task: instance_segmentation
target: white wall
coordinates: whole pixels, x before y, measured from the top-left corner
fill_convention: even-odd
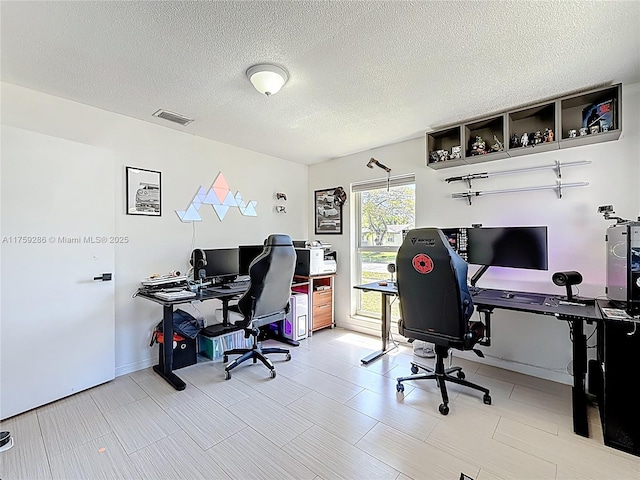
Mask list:
[[[308,218],[306,207],[309,203],[308,167],[302,165],[213,141],[10,84],[1,83],[1,122],[5,124],[114,151],[117,195],[118,200],[115,232],[87,232],[83,235],[106,235],[129,236],[129,243],[116,246],[116,266],[114,274],[116,298],[116,376],[157,363],[157,347],[149,348],[151,328],[162,318],[162,307],[143,299],[131,298],[142,278],[154,273],[165,273],[176,269],[186,273],[189,254],[192,248],[219,248],[259,243],[270,233],[287,233],[295,239],[305,239],[308,231]],[[237,209],[231,209],[221,223],[210,206],[203,206],[200,211],[204,221],[194,224],[181,222],[174,211],[186,209],[199,186],[209,187],[219,172],[223,173],[233,192],[239,191],[245,200],[257,200],[258,217],[243,217]],[[125,215],[125,166],[133,166],[162,172],[162,217]],[[199,307],[205,318],[211,319],[218,302],[210,300]],[[281,203],[286,205],[287,214],[275,213],[274,206]],[[276,201],[275,192],[286,192],[287,202]],[[90,195],[90,189],[79,193]]]
[[[424,137],[367,151],[309,167],[310,191],[342,185],[347,191],[353,182],[384,177],[385,172],[379,169],[369,170],[365,165],[372,156],[391,168],[393,175],[416,173],[416,226],[470,226],[473,222],[489,226],[546,225],[549,229],[549,271],[491,268],[481,279],[479,286],[558,294],[565,292],[550,281],[553,271],[578,270],[585,277],[579,292],[586,296],[604,295],[605,273],[604,233],[609,224],[597,211],[598,205],[613,204],[617,214],[633,220],[640,215],[640,196],[638,185],[640,176],[640,83],[622,86],[622,134],[618,141],[530,155],[476,165],[437,170],[425,167],[426,145]],[[484,349],[487,363],[567,383],[572,381],[566,370],[572,355],[567,325],[553,318],[498,310],[494,315],[492,348]],[[465,191],[467,186],[461,182],[446,183],[444,179],[451,176],[484,171],[492,172],[530,166],[553,165],[556,159],[564,163],[590,159],[593,164],[562,169],[562,180],[566,182],[588,181],[590,186],[565,189],[561,200],[550,190],[475,197],[470,207],[464,199],[451,199],[451,193]],[[345,221],[343,236],[315,235],[310,224],[309,236],[332,243],[340,258],[336,283],[336,319],[339,326],[366,331],[371,326],[353,316],[355,276],[353,266],[349,260],[355,244],[352,221],[354,206],[350,196],[343,210]],[[556,178],[552,170],[525,174],[515,174],[474,181],[473,190],[491,190],[555,184]],[[588,344],[595,344],[595,336]],[[476,267],[471,266],[470,276]]]

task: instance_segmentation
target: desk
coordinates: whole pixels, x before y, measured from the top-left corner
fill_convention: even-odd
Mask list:
[[[587,400],[585,388],[585,383],[587,367],[587,344],[584,332],[584,322],[600,321],[602,317],[593,299],[579,299],[588,305],[572,305],[559,302],[557,296],[524,292],[507,292],[503,290],[485,289],[479,289],[471,295],[477,310],[488,318],[495,308],[552,316],[570,323],[573,335],[573,346],[572,350],[573,368],[572,407],[574,433],[585,437],[589,437],[587,411]],[[513,294],[513,298],[502,298],[505,293]]]
[[[582,436],[588,437],[587,401],[585,389],[585,383],[587,364],[587,350],[586,337],[584,333],[584,321],[590,322],[602,320],[601,314],[593,299],[579,299],[589,304],[580,306],[560,303],[556,296],[534,293],[487,289],[476,289],[472,296],[476,309],[489,321],[490,315],[496,308],[552,316],[571,323],[573,334],[573,347],[572,351],[573,365],[572,407],[574,432]],[[375,291],[382,294],[382,350],[373,353],[361,360],[362,364],[367,364],[390,351],[387,344],[390,326],[390,297],[397,295],[396,285],[390,282],[385,287],[376,282],[367,284],[358,285],[353,288],[367,291]],[[509,293],[512,298],[503,298]]]
[[[195,297],[171,301],[163,300],[154,296],[150,293],[140,292],[136,295],[159,304],[163,306],[163,333],[165,339],[173,339],[173,318],[174,306],[189,303],[193,301],[201,301],[217,299],[222,301],[223,309],[223,322],[220,329],[221,334],[238,330],[238,327],[228,324],[228,311],[229,301],[241,294],[246,290],[246,286],[236,289],[223,289],[213,288],[201,290]],[[158,364],[153,366],[154,371],[158,374],[177,390],[184,390],[186,386],[185,382],[173,373],[173,348],[163,348],[163,358],[159,360]]]
[[[391,317],[391,297],[397,296],[397,289],[395,283],[387,282],[387,285],[381,285],[377,282],[359,285],[353,287],[364,291],[372,291],[381,293],[382,301],[381,327],[382,341],[382,349],[370,354],[361,360],[362,364],[367,365],[387,353],[397,348],[397,345],[389,346],[388,341],[390,333]]]

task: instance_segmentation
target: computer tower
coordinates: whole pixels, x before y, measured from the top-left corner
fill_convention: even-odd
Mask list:
[[[640,222],[624,222],[608,228],[605,236],[607,251],[607,283],[605,291],[610,301],[620,304],[620,308],[624,308],[630,315],[636,315],[640,313]]]
[[[304,293],[293,293],[290,299],[290,309],[284,321],[283,330],[283,336],[291,340],[298,341],[307,337],[308,335],[308,295]]]
[[[598,359],[602,367],[600,371],[602,382],[600,394],[598,398],[598,407],[600,414],[605,445],[625,451],[632,454],[640,456],[640,413],[637,396],[632,393],[632,388],[640,382],[640,374],[637,367],[640,361],[640,334],[628,335],[635,330],[634,322],[614,321],[605,321],[598,329]]]

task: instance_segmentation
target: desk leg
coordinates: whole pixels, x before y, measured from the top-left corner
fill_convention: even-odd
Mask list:
[[[173,306],[169,305],[165,305],[163,308],[163,334],[164,340],[162,361],[157,365],[153,366],[154,371],[162,377],[177,390],[184,390],[186,386],[185,382],[172,372],[173,356]]]
[[[585,437],[589,436],[587,412],[587,400],[585,388],[585,384],[587,360],[587,351],[586,338],[584,334],[584,325],[583,320],[576,320],[571,320],[573,332],[573,371],[574,383],[572,389],[572,396],[573,418],[574,433]]]
[[[390,347],[388,345],[388,339],[390,334],[391,316],[391,306],[390,297],[392,296],[382,293],[382,315],[381,319],[382,345],[382,349],[372,353],[361,360],[362,364],[366,365],[377,359],[387,353],[397,348],[396,344]]]

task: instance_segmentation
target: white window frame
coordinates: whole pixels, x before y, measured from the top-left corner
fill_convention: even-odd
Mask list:
[[[356,183],[352,184],[351,190],[353,202],[355,207],[355,229],[356,245],[355,252],[356,256],[355,261],[355,273],[358,283],[362,277],[362,252],[397,252],[400,247],[396,245],[386,246],[362,245],[361,200],[361,192],[377,189],[413,185],[415,190],[415,174],[408,174],[399,176]],[[369,312],[362,310],[361,306],[362,300],[362,291],[358,290],[355,296],[355,304],[351,310],[359,317],[379,323],[380,317]]]

